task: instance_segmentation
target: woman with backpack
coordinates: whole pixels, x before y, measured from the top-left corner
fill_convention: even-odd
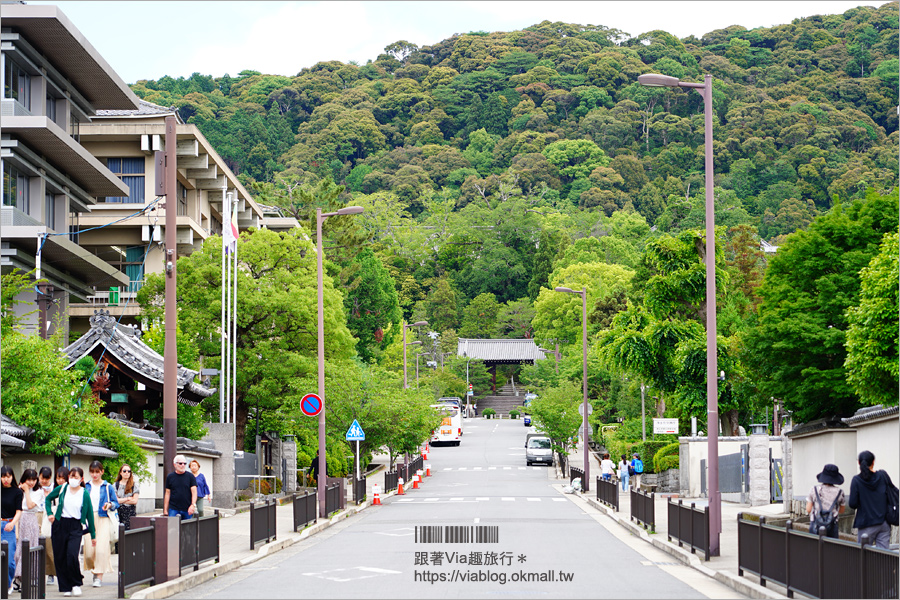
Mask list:
[[[643,462],[641,460],[638,453],[634,453],[631,465],[633,473],[630,472],[633,483],[633,488],[639,491],[640,487],[641,477],[644,470]]]
[[[888,490],[896,490],[886,471],[882,470],[875,471],[875,455],[869,451],[862,451],[857,458],[860,469],[860,473],[854,476],[851,482],[849,506],[857,510],[853,525],[858,531],[858,542],[862,543],[862,535],[868,535],[868,539],[878,548],[889,549],[891,528],[888,519]]]
[[[813,486],[807,498],[806,510],[810,518],[810,532],[817,535],[820,527],[825,527],[825,537],[838,538],[838,515],[845,512],[847,501],[843,491],[839,486],[844,483],[844,478],[835,464],[826,464],[821,473],[816,476],[821,485]]]

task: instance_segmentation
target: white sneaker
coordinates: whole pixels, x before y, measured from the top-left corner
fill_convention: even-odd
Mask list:
[[[94,576],[93,579],[92,587],[98,588],[102,586],[102,581],[100,577]]]
[[[72,592],[70,591],[63,593],[64,598],[65,597],[70,597],[72,596]]]
[[[55,579],[53,575],[49,575],[48,578],[47,583],[51,585],[55,583]]]
[[[81,587],[77,586],[74,586],[72,592],[73,596],[81,596],[82,592]]]

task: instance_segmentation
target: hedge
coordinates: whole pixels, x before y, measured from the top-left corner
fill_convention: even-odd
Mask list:
[[[637,442],[631,447],[629,456],[637,452],[644,465],[644,473],[656,473],[653,459],[658,451],[671,443],[667,440],[663,441],[648,440],[644,442]]]
[[[664,446],[654,455],[653,459],[654,469],[658,473],[668,469],[679,467],[679,462],[680,442],[673,442]],[[672,460],[667,460],[664,464],[662,460],[674,458],[674,467]]]

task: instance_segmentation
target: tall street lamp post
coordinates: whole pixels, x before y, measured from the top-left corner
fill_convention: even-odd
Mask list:
[[[718,438],[718,384],[716,330],[715,235],[713,183],[712,75],[706,74],[703,83],[682,82],[678,78],[659,74],[645,74],[638,77],[639,83],[646,86],[656,86],[690,88],[696,89],[702,95],[704,103],[705,141],[705,177],[706,263],[707,388],[709,484],[710,532],[710,553],[715,556],[719,556],[721,525],[721,498],[719,489]]]
[[[588,419],[589,413],[587,387],[587,336],[586,289],[584,286],[581,292],[564,287],[556,287],[555,292],[569,293],[581,295],[582,299],[583,327],[582,337],[583,347],[583,427],[582,438],[583,444],[584,480],[582,484],[584,492],[589,491],[590,474],[589,451],[589,434]]]
[[[324,357],[324,300],[323,267],[322,225],[324,219],[333,216],[356,214],[364,212],[364,208],[357,206],[349,206],[330,213],[322,213],[321,207],[316,209],[317,261],[317,313],[318,321],[317,325],[318,383],[318,395],[322,402],[322,406],[318,416],[318,433],[319,467],[317,481],[317,494],[320,517],[327,517],[326,504],[326,488],[327,468],[325,442],[326,438],[325,429],[325,380]]]
[[[406,330],[411,327],[428,326],[428,321],[418,321],[418,322],[403,325],[403,389],[408,389],[407,378],[407,351],[406,349],[408,345],[421,345],[422,341],[418,341],[407,343],[406,340]]]

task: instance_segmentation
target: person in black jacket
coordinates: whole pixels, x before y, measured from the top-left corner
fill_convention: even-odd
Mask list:
[[[862,537],[867,534],[870,541],[877,547],[889,550],[890,534],[891,530],[886,518],[887,512],[887,487],[893,485],[888,473],[883,470],[876,471],[874,467],[875,459],[874,454],[869,451],[862,451],[858,457],[858,461],[861,473],[853,477],[850,488],[849,507],[857,509],[853,525],[858,531],[858,542],[862,543]]]

